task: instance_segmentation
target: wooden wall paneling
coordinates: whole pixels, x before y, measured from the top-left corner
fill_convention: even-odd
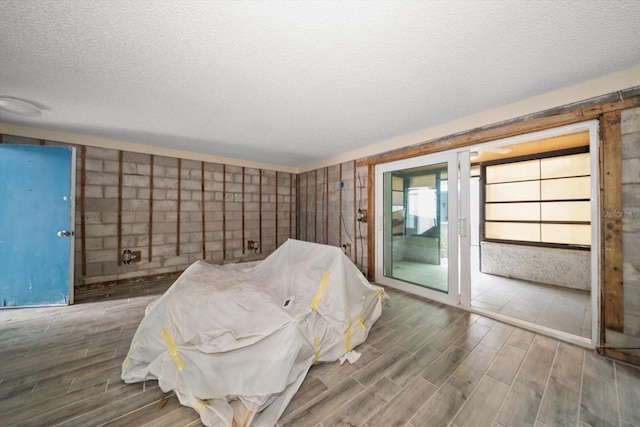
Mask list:
[[[122,266],[122,256],[121,258],[122,250],[122,209],[123,173],[123,151],[119,149],[118,156],[119,167],[118,180],[118,201],[117,224],[117,248],[118,246],[117,260],[118,266]]]
[[[313,191],[314,195],[313,199],[314,205],[313,211],[314,217],[314,243],[317,243],[317,218],[318,214],[317,209],[318,202],[317,197],[318,193],[317,170],[316,168],[314,171],[314,180]]]
[[[453,149],[532,132],[543,130],[560,126],[599,118],[602,114],[640,106],[640,94],[620,100],[586,106],[554,114],[545,112],[534,115],[547,114],[543,116],[532,118],[529,115],[506,122],[493,125],[489,127],[472,129],[456,135],[447,136],[385,153],[368,157],[358,161],[359,165],[377,164],[390,162]]]
[[[341,162],[339,168],[339,183],[340,195],[338,208],[339,212],[338,223],[339,243],[342,248],[343,243],[344,244],[342,236],[343,220],[342,216],[342,212],[343,178],[343,166]]]
[[[246,180],[245,175],[245,167],[242,167],[242,203],[241,207],[242,229],[242,251],[243,255],[246,254],[246,244],[245,223],[246,218],[245,191]]]
[[[41,139],[39,141],[39,145],[42,146],[44,146],[46,144],[45,140]]]
[[[325,209],[325,244],[329,244],[329,170],[327,166],[325,169],[325,198],[324,203]]]
[[[81,272],[82,276],[87,276],[87,265],[86,242],[86,146],[82,146],[80,150],[81,158],[81,164],[80,171],[81,169],[80,182],[80,215],[81,249]]]
[[[375,281],[375,225],[376,221],[375,202],[375,165],[368,165],[367,189],[368,193],[367,206],[368,212],[367,233],[368,233],[367,238],[367,278],[371,281]]]
[[[618,215],[604,215],[602,219],[602,250],[601,254],[602,264],[602,303],[604,312],[602,320],[605,328],[623,332],[624,328],[623,262],[623,252],[622,217]],[[601,133],[601,141],[603,149],[603,156],[601,160],[602,170],[602,212],[608,212],[617,213],[622,211],[622,165],[621,118],[620,111],[605,113],[600,121]]]
[[[296,228],[295,233],[296,239],[300,240],[301,238],[300,228],[301,220],[300,221],[301,216],[300,213],[302,208],[301,199],[301,175],[297,174],[296,177],[296,210],[297,214],[296,219]]]
[[[263,205],[262,201],[263,181],[263,170],[259,168],[259,253],[262,253],[263,248],[262,229],[262,216],[263,218],[262,211]]]
[[[279,224],[278,223],[278,206],[279,208],[278,199],[278,188],[279,184],[278,179],[278,172],[276,169],[275,174],[275,246],[277,249],[278,245],[278,235],[279,237],[278,228]]]
[[[290,238],[292,235],[293,212],[293,177],[294,177],[293,173],[289,173],[289,218],[288,237]]]
[[[222,224],[223,246],[222,244],[223,250],[223,260],[226,260],[226,164],[223,164],[223,178],[222,211]]]
[[[178,173],[177,196],[177,210],[176,233],[176,256],[180,256],[180,236],[181,214],[181,170],[182,164],[181,159],[177,159],[178,163]]]
[[[609,357],[611,357],[640,367],[640,350],[636,348],[637,349],[624,349],[608,348],[604,348],[604,354]]]
[[[309,234],[309,229],[311,221],[309,220],[309,216],[311,213],[310,203],[311,199],[309,192],[309,182],[311,173],[306,171],[305,176],[305,203],[304,201],[305,207],[305,219],[304,230],[305,234],[304,239],[306,241],[311,241]]]
[[[354,261],[357,267],[358,263],[358,246],[357,219],[358,215],[357,210],[358,210],[357,199],[357,165],[355,159],[353,162],[353,216],[353,230],[354,236],[353,247]]]
[[[153,257],[153,216],[154,194],[154,155],[150,155],[150,180],[149,205],[148,244],[148,262],[151,262]]]
[[[205,164],[203,160],[201,163],[201,221],[202,231],[201,235],[202,245],[202,258],[206,260],[206,255],[205,218]]]

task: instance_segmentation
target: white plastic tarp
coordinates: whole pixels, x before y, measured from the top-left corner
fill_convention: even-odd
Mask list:
[[[163,295],[149,307],[132,341],[130,350],[122,365],[122,379],[129,383],[157,379],[163,392],[174,391],[183,405],[191,406],[199,412],[202,422],[209,426],[230,426],[234,415],[231,403],[235,398],[256,415],[251,426],[273,426],[301,384],[313,362],[333,362],[346,354],[353,356],[352,349],[364,342],[372,326],[381,314],[384,296],[382,289],[371,285],[339,248],[290,239],[266,259],[255,266],[245,267],[241,264],[218,266],[199,261],[190,266]]]

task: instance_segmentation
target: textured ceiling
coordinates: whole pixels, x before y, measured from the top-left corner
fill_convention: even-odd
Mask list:
[[[35,101],[45,109],[42,117],[30,118],[0,113],[3,122],[282,165],[300,166],[544,93],[640,65],[640,1],[554,1],[288,2],[135,1],[113,0],[89,1],[0,0],[0,94]]]

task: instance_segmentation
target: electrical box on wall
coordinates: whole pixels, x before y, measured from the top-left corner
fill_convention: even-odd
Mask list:
[[[365,209],[358,209],[358,213],[357,220],[360,222],[366,223],[368,219],[367,216],[367,210]]]
[[[349,258],[351,255],[351,243],[346,243],[342,245],[343,251]]]
[[[121,257],[122,261],[125,265],[128,265],[132,263],[138,263],[140,262],[142,257],[141,255],[141,251],[132,251],[128,249],[124,250]]]

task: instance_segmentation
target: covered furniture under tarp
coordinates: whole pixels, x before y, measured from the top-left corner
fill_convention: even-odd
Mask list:
[[[128,383],[157,379],[163,392],[174,391],[181,403],[197,410],[204,424],[210,426],[230,426],[234,423],[255,426],[274,426],[304,379],[310,367],[316,362],[332,362],[344,357],[354,361],[358,354],[351,349],[364,342],[372,326],[381,314],[384,297],[383,290],[370,284],[346,255],[338,248],[290,239],[261,263],[249,267],[238,264],[219,266],[199,261],[190,266],[159,299],[150,305],[135,334],[128,354],[122,364],[122,379]]]

